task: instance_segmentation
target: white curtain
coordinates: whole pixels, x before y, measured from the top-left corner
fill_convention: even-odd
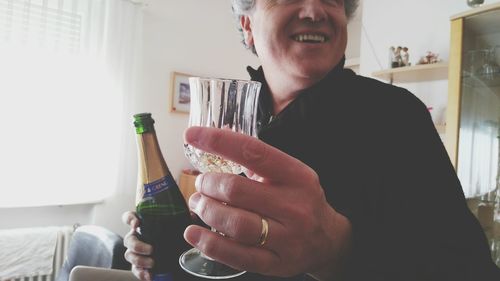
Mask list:
[[[141,4],[130,0],[0,0],[0,120],[2,120],[0,144],[0,207],[13,207],[76,204],[100,201],[112,194],[117,185],[124,121],[129,118],[126,108],[130,98],[137,91],[141,64],[142,10]]]
[[[480,196],[492,191],[496,188],[499,168],[499,146],[500,124],[500,96],[480,81],[466,80],[470,82],[463,85],[462,105],[461,108],[457,172],[463,187],[466,197],[470,198]]]

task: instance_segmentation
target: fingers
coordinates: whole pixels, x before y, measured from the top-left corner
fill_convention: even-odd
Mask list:
[[[131,247],[126,250],[124,255],[125,259],[132,264],[132,272],[138,279],[143,280],[151,280],[151,276],[148,270],[154,266],[154,260],[150,257],[139,254],[140,251],[137,251],[137,247],[134,242],[126,242],[126,247]],[[144,244],[146,244],[140,241],[136,238],[137,242]]]
[[[271,146],[264,143],[256,138],[237,133],[227,130],[222,130],[214,128],[190,127],[185,131],[185,141],[190,144],[202,150],[219,155],[224,158],[239,163],[260,176],[280,182],[281,181],[308,182],[316,177],[314,171],[298,160]]]
[[[132,270],[131,270],[135,277],[139,279],[140,280],[146,281],[150,281],[151,279],[151,275],[148,270],[143,268],[139,268],[135,266],[132,266]]]
[[[147,256],[152,254],[152,246],[139,240],[136,235],[136,230],[139,226],[139,220],[135,212],[127,211],[122,216],[122,221],[126,224],[130,226],[130,231],[125,235],[124,240],[124,245],[127,249],[124,255],[125,259],[132,264],[132,272],[136,278],[140,280],[144,280],[151,281],[151,275],[148,270],[154,266],[154,260]]]
[[[127,249],[124,255],[126,260],[136,267],[147,269],[151,269],[154,265],[154,261],[151,257],[147,256],[140,255],[133,251],[129,249]]]
[[[186,241],[203,252],[206,255],[218,261],[236,269],[245,270],[253,272],[258,272],[262,274],[270,273],[277,264],[279,264],[280,258],[273,252],[265,248],[245,245],[238,243],[235,241],[224,237],[207,229],[197,226],[191,225],[186,230],[184,234]]]
[[[154,262],[152,258],[145,256],[140,255],[130,249],[128,249],[125,253],[124,255],[126,260],[132,264],[132,271],[135,276],[139,279],[142,280],[146,280],[150,281],[151,280],[151,276],[149,272],[149,268],[150,269],[154,266]]]
[[[136,230],[139,226],[140,223],[138,218],[134,212],[129,211],[122,214],[122,221],[131,227],[130,231],[124,236],[124,246],[138,254],[145,255],[152,255],[152,246],[146,243],[141,241],[138,239]]]
[[[153,250],[153,248],[151,245],[139,240],[136,235],[136,232],[133,230],[131,230],[125,235],[124,240],[124,246],[129,250],[137,254],[142,255],[151,255]]]
[[[209,197],[201,195],[200,193],[196,193],[191,196],[189,203],[191,209],[207,224],[216,229],[228,237],[234,240],[247,245],[257,245],[262,231],[262,224],[261,217],[257,214],[240,209],[235,208],[229,205],[226,205]]]
[[[260,214],[266,217],[272,217],[278,221],[281,220],[282,215],[286,215],[288,211],[285,207],[285,203],[275,198],[282,198],[281,192],[289,192],[288,190],[280,189],[272,189],[259,182],[243,177],[236,175],[217,173],[205,173],[197,177],[195,185],[198,192],[222,202],[226,202],[230,205]]]
[[[133,229],[136,229],[139,225],[139,220],[135,212],[130,211],[126,211],[128,212],[123,213],[122,218],[123,223],[127,224],[128,225]]]

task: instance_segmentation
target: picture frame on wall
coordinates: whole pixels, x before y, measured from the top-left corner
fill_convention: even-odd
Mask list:
[[[171,112],[184,113],[189,113],[190,105],[190,94],[189,77],[192,77],[193,75],[177,72],[173,72],[171,80],[172,87],[171,92]]]

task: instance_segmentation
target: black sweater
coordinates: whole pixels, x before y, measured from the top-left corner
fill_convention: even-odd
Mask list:
[[[438,281],[485,280],[500,281],[500,271],[492,262],[485,236],[479,224],[468,208],[458,179],[426,106],[416,97],[407,90],[357,75],[343,67],[343,61],[321,81],[303,92],[270,122],[272,109],[271,97],[261,68],[257,70],[249,69],[252,79],[263,82],[259,106],[259,139],[297,158],[315,170],[319,176],[328,201],[333,208],[348,218],[352,225],[352,251],[343,280],[369,281],[386,280],[434,280]],[[280,279],[247,274],[237,280],[305,280],[308,276]]]

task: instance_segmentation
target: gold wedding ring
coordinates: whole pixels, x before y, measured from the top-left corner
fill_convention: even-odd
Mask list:
[[[259,240],[259,246],[263,246],[267,241],[269,229],[269,225],[266,219],[265,218],[261,218],[262,226],[261,234]]]

